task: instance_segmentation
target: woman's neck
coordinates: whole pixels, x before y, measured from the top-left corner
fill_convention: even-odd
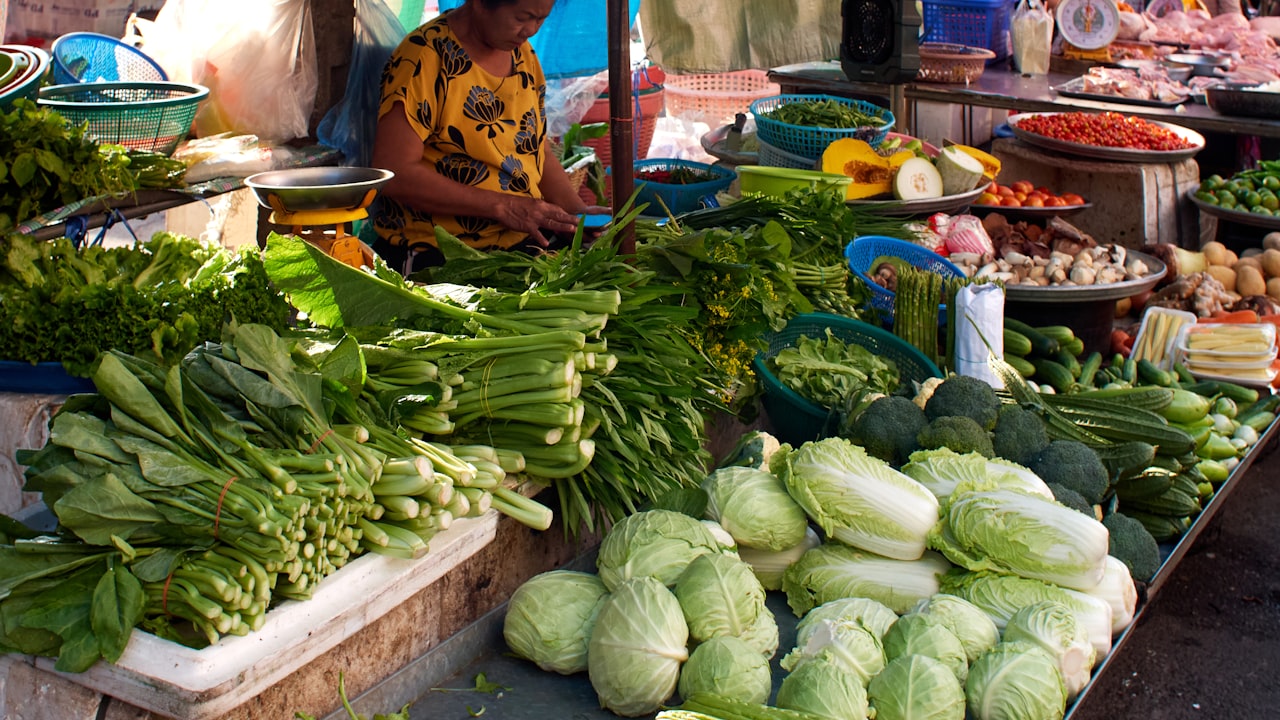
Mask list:
[[[472,5],[473,0],[452,12],[449,17],[449,22],[454,34],[473,61],[495,76],[502,77],[510,76],[512,69],[511,53],[495,49],[486,44],[477,26],[477,22]]]

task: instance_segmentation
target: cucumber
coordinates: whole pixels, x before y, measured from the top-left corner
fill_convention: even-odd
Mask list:
[[[1035,329],[1042,334],[1056,341],[1062,346],[1072,342],[1078,338],[1070,327],[1063,325],[1050,325],[1048,326],[1037,326]]]
[[[1124,361],[1122,368],[1121,377],[1125,382],[1132,383],[1137,382],[1137,361],[1132,355]]]
[[[1066,343],[1060,343],[1061,348],[1069,352],[1074,356],[1081,356],[1084,352],[1084,342],[1081,338],[1077,337]]]
[[[1138,377],[1142,382],[1165,387],[1173,385],[1176,380],[1176,375],[1171,372],[1163,370],[1150,360],[1146,358],[1142,358],[1137,361],[1136,368]]]
[[[1078,378],[1079,385],[1083,388],[1092,388],[1094,385],[1094,380],[1101,365],[1102,357],[1101,352],[1095,351],[1088,355],[1083,363],[1081,363],[1081,369]]]
[[[1075,380],[1070,370],[1057,361],[1042,357],[1036,357],[1030,360],[1036,371],[1035,380],[1046,383],[1060,393],[1065,393],[1073,387]]]
[[[1259,395],[1258,390],[1227,381],[1213,380],[1206,380],[1197,382],[1183,388],[1207,397],[1218,395],[1229,398],[1238,404],[1250,405],[1258,401]]]
[[[1022,357],[1029,355],[1032,351],[1032,345],[1030,340],[1024,335],[1007,327],[1003,331],[1004,352],[1006,356],[1012,355]]]
[[[1010,317],[1004,317],[1004,326],[1027,337],[1031,343],[1033,352],[1043,356],[1051,356],[1060,349],[1058,342],[1041,333],[1028,324]]]
[[[1065,349],[1060,349],[1053,357],[1054,360],[1065,367],[1071,373],[1073,380],[1079,377],[1082,368],[1077,356]]]
[[[1022,377],[1027,378],[1032,378],[1035,374],[1035,366],[1025,358],[1017,355],[1006,355],[1004,359],[1009,364],[1013,366]]]

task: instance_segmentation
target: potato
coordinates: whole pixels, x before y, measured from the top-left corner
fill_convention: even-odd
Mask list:
[[[1268,248],[1259,256],[1262,269],[1266,277],[1280,277],[1280,249]]]
[[[1234,268],[1235,265],[1238,261],[1238,256],[1234,251],[1227,249],[1224,255],[1225,260],[1224,264],[1228,267]]]
[[[1252,247],[1244,249],[1240,254],[1241,259],[1249,258],[1258,256],[1262,254],[1264,248],[1258,247]]]
[[[1243,256],[1245,257],[1240,257],[1232,267],[1239,273],[1240,268],[1243,266],[1250,266],[1257,269],[1265,275],[1265,272],[1262,267],[1261,263],[1260,256]]]
[[[1262,245],[1264,249],[1275,249],[1280,250],[1280,231],[1273,231],[1266,234],[1263,238]]]
[[[1228,292],[1236,292],[1236,272],[1232,268],[1222,265],[1211,264],[1207,267],[1206,272],[1219,281]]]
[[[1266,282],[1267,296],[1275,300],[1280,301],[1280,277],[1274,277],[1268,279]]]
[[[1228,255],[1229,251],[1224,244],[1218,241],[1211,241],[1201,246],[1201,251],[1205,256],[1210,265],[1214,265],[1230,267],[1228,260]]]
[[[1260,269],[1250,264],[1234,268],[1236,275],[1236,291],[1243,296],[1266,294],[1266,282]]]

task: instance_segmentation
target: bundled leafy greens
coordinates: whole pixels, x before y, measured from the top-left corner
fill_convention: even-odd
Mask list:
[[[854,342],[845,342],[827,327],[824,337],[818,338],[801,335],[792,346],[784,348],[766,361],[768,366],[782,384],[823,408],[843,408],[848,398],[864,392],[890,394],[898,388],[900,376],[896,364],[890,359],[877,355],[867,348]]]

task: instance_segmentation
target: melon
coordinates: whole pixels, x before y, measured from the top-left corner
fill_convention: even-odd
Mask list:
[[[966,193],[978,187],[984,180],[984,166],[980,161],[955,146],[950,146],[942,149],[935,161],[935,165],[941,178],[944,195],[954,195]]]
[[[944,195],[942,178],[937,168],[928,159],[916,157],[907,160],[900,166],[894,178],[893,191],[895,198],[906,201],[938,198]]]

